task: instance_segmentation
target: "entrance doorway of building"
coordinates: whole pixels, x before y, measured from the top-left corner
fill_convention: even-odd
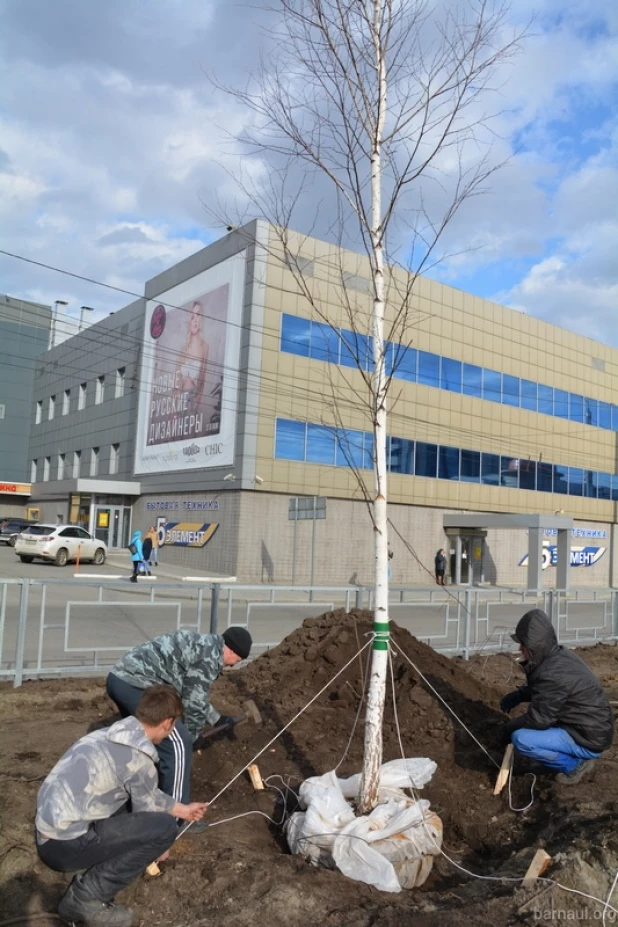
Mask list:
[[[111,549],[126,548],[129,543],[131,508],[124,506],[107,504],[96,504],[94,508],[94,520],[93,531],[96,538],[102,541]]]

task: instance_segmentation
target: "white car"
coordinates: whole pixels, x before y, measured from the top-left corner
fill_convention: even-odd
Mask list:
[[[82,528],[74,525],[51,525],[37,524],[28,527],[16,538],[15,551],[23,563],[30,563],[35,559],[52,560],[59,566],[64,566],[70,561],[90,561],[99,565],[104,564],[107,554],[107,547],[105,543],[95,538]]]

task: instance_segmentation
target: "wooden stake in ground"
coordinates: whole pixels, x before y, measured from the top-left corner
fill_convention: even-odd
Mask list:
[[[552,858],[542,849],[538,849],[535,854],[523,880],[522,885],[525,888],[532,888],[536,880],[542,876],[547,869]]]
[[[255,791],[264,790],[264,787],[261,775],[257,764],[251,764],[247,769],[253,786]]]
[[[161,875],[160,869],[157,863],[153,862],[145,869],[149,876],[155,877]]]
[[[514,749],[512,744],[509,744],[506,748],[496,782],[493,795],[498,795],[507,783],[512,762],[513,752]]]

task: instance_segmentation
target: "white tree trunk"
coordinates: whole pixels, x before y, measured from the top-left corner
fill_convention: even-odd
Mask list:
[[[378,84],[379,111],[376,115],[374,140],[371,156],[371,215],[372,271],[374,294],[372,326],[374,366],[374,484],[375,564],[374,639],[365,724],[364,758],[358,806],[360,813],[368,813],[377,803],[380,767],[382,762],[382,730],[388,663],[389,633],[388,594],[387,475],[387,417],[386,400],[387,384],[384,347],[385,286],[384,275],[384,249],[381,207],[382,168],[381,161],[381,144],[385,118],[387,89],[380,31],[385,0],[374,0],[374,40],[376,75]]]

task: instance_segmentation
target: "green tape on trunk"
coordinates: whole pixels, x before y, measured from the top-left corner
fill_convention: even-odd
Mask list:
[[[384,651],[388,650],[390,634],[390,626],[389,622],[374,622],[373,626],[373,630],[376,636],[374,640],[372,649],[375,650]]]

